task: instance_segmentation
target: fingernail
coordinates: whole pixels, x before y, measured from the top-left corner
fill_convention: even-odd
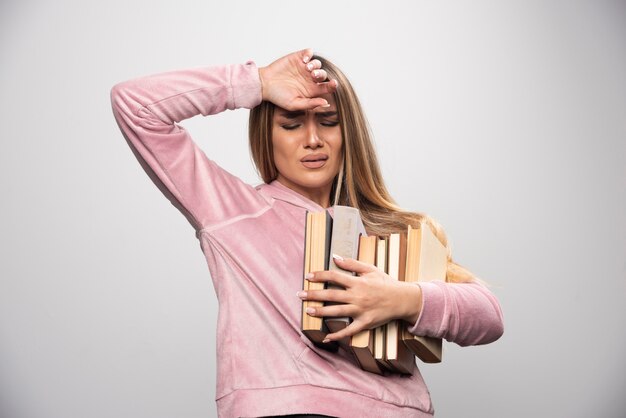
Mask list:
[[[310,60],[310,57],[307,55],[306,54],[303,58],[303,62],[306,63]]]
[[[312,64],[310,63],[308,64],[306,65],[308,66],[306,66],[308,70],[311,70],[312,68]]]
[[[307,307],[309,308],[306,308],[306,313],[309,314],[313,314],[315,313],[315,309],[311,307]]]
[[[307,292],[305,291],[299,291],[295,294],[300,298],[304,298],[303,299],[307,297]]]
[[[315,78],[319,77],[319,73],[321,73],[317,70],[314,70],[312,73],[314,77],[317,77]]]
[[[329,103],[328,103],[325,104],[320,107],[327,108],[331,106]]]
[[[312,273],[309,273],[305,274],[304,278],[306,279],[310,279],[314,278],[314,274]]]
[[[322,343],[326,343],[330,342],[330,339],[327,338],[323,340]]]
[[[344,258],[336,254],[334,254],[332,255],[333,259],[341,261],[344,261]]]

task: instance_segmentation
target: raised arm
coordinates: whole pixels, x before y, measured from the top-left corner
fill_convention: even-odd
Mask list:
[[[261,84],[257,66],[250,60],[245,64],[239,64],[180,70],[147,76],[117,84],[111,89],[111,99],[114,116],[126,140],[145,171],[164,194],[187,218],[193,227],[197,230],[241,213],[252,212],[261,208],[265,203],[253,188],[227,172],[206,157],[205,153],[196,145],[186,130],[176,123],[199,114],[206,115],[216,114],[228,109],[252,108],[261,102]],[[228,140],[220,137],[215,142]]]
[[[115,118],[130,147],[146,172],[171,203],[181,211],[196,230],[208,227],[239,215],[253,213],[268,205],[252,188],[208,159],[203,151],[199,149],[185,129],[176,123],[199,114],[206,116],[240,108],[252,108],[265,100],[289,110],[313,108],[327,104],[319,95],[334,91],[337,85],[336,79],[324,82],[326,74],[318,60],[311,60],[314,51],[306,49],[285,56],[260,69],[251,60],[247,63],[172,71],[131,80],[117,84],[111,89],[111,101]]]

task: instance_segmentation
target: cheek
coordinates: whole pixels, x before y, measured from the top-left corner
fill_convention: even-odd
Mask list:
[[[281,141],[280,138],[274,138],[272,142],[273,153],[275,158],[280,157],[286,155],[285,144],[284,146],[284,141]]]
[[[274,160],[274,164],[278,170],[278,171],[282,172],[286,166],[287,164],[287,160],[284,155],[283,155],[279,152],[274,151],[274,157],[273,155]]]
[[[285,142],[283,137],[282,139],[279,137],[273,139],[272,143],[273,147],[273,154],[274,164],[279,172],[284,171],[289,164],[290,159],[289,156],[289,148]]]

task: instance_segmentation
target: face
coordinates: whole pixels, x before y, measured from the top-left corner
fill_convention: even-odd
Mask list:
[[[342,138],[335,101],[332,95],[328,94],[323,96],[331,106],[326,108],[293,112],[277,107],[274,112],[272,130],[272,138],[274,162],[279,173],[277,179],[284,185],[294,190],[325,207],[329,206],[329,197],[334,177],[338,174],[343,156],[342,151]]]

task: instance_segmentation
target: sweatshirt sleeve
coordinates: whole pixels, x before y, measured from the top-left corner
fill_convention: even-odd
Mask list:
[[[240,108],[252,108],[261,102],[261,85],[257,67],[253,61],[247,63],[181,70],[147,76],[117,84],[111,89],[111,100],[114,117],[128,144],[143,168],[156,185],[175,207],[179,209],[196,230],[209,227],[236,216],[253,213],[267,206],[267,202],[250,186],[217,165],[196,145],[186,130],[177,123],[199,114],[206,116]],[[214,140],[213,145],[219,148],[220,140]]]
[[[433,281],[418,283],[422,291],[422,310],[415,324],[409,326],[408,331],[415,335],[442,338],[462,346],[488,344],[498,339],[503,333],[503,319],[500,304],[494,295],[483,285],[477,282],[469,283],[450,283]]]

